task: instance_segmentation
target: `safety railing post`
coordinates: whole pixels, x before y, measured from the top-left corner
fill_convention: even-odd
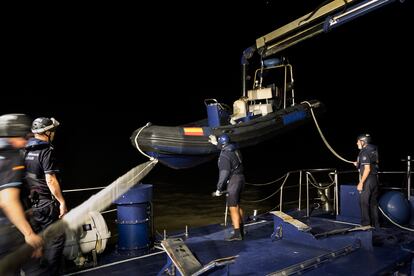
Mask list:
[[[308,218],[310,215],[309,198],[309,175],[307,171],[306,174],[306,214]]]
[[[298,211],[302,210],[301,209],[301,197],[302,181],[302,170],[300,170],[299,173],[299,196],[298,201],[299,199],[298,204]]]

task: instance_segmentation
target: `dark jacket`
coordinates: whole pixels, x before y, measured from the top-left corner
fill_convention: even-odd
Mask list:
[[[26,174],[26,178],[32,194],[34,190],[41,196],[46,197],[51,197],[51,193],[47,185],[45,174],[55,174],[59,172],[59,169],[57,168],[55,156],[53,147],[50,143],[34,138],[33,138],[28,141],[26,148],[25,156]]]
[[[217,190],[222,191],[225,189],[225,185],[230,178],[234,175],[243,175],[243,170],[242,157],[240,152],[235,145],[230,143],[224,146],[221,151],[218,161],[219,175],[219,179],[217,185]]]
[[[376,175],[378,172],[378,165],[379,161],[378,156],[378,151],[376,146],[374,145],[368,144],[368,145],[360,150],[357,161],[357,165],[361,175],[363,174],[365,165],[370,165],[370,175]]]

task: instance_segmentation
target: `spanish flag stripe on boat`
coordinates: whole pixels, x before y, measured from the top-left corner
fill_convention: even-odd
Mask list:
[[[184,130],[184,135],[189,136],[204,136],[203,128],[197,127],[185,127],[183,128]]]

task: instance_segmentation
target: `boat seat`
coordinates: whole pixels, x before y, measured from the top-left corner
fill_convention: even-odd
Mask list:
[[[248,111],[254,115],[262,115],[264,116],[268,114],[269,113],[273,112],[273,108],[271,104],[267,103],[264,104],[260,103],[258,104],[251,104],[249,105],[249,109]]]
[[[213,128],[229,124],[230,117],[229,110],[230,108],[224,104],[220,103],[215,99],[205,99],[204,102],[207,109],[207,115],[208,125]]]
[[[258,89],[249,90],[248,93],[248,112],[252,113],[254,115],[261,115],[263,116],[268,114],[269,113],[273,112],[273,108],[271,103],[269,101],[274,97],[273,95],[272,88],[256,88]]]
[[[258,89],[248,90],[248,100],[250,101],[261,100],[265,100],[273,98],[272,89],[270,88],[256,88]]]
[[[173,264],[179,272],[181,276],[194,276],[199,275],[215,267],[220,266],[228,265],[234,262],[238,255],[217,259],[210,262],[204,266],[197,260],[191,251],[184,242],[181,238],[169,238],[171,239],[166,239],[161,242],[161,245],[167,254],[168,255],[168,259],[167,263],[157,275],[163,275],[165,271],[169,269]]]

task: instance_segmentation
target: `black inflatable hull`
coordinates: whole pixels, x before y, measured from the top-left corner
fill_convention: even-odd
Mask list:
[[[315,115],[321,113],[324,109],[323,104],[315,99],[309,102],[303,103],[256,118],[246,122],[242,122],[234,125],[226,125],[213,128],[208,126],[207,120],[203,120],[180,126],[161,126],[153,125],[135,130],[131,137],[131,141],[134,147],[138,147],[149,155],[159,159],[160,162],[171,168],[180,169],[193,167],[210,160],[216,156],[219,152],[216,146],[212,145],[208,140],[208,136],[211,134],[218,136],[223,133],[227,133],[230,137],[231,141],[237,143],[238,147],[242,148],[255,145],[285,132],[293,129],[312,119],[311,109],[310,104]]]

